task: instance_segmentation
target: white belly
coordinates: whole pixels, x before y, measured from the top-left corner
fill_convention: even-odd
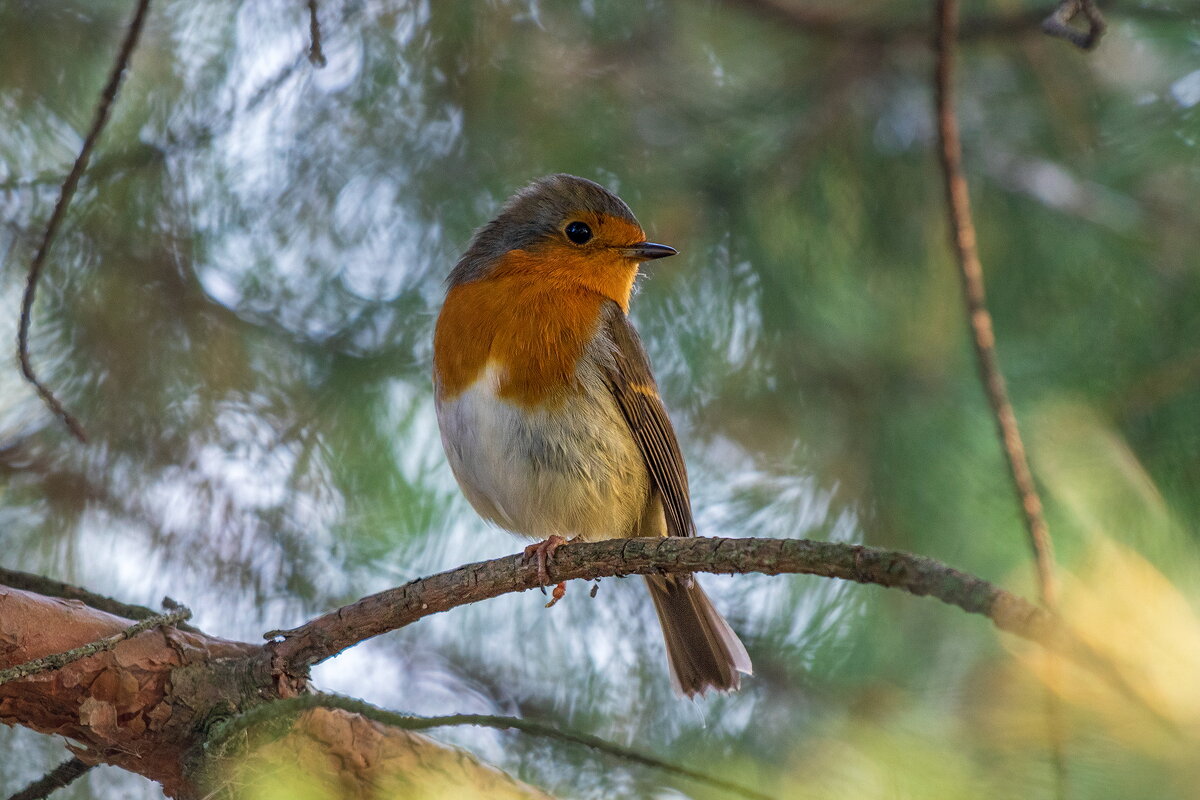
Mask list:
[[[593,540],[635,535],[646,507],[650,483],[644,461],[615,402],[598,375],[581,375],[590,391],[571,398],[553,412],[527,411],[496,396],[497,368],[492,365],[476,383],[450,401],[436,403],[444,448],[454,473],[467,498],[480,515],[509,530],[538,539],[555,534]]]

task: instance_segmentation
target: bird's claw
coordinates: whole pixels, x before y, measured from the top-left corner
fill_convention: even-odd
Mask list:
[[[546,585],[550,584],[550,579],[547,567],[548,563],[552,561],[556,550],[568,542],[563,537],[555,534],[540,542],[527,546],[523,551],[522,563],[527,563],[532,558],[536,558],[538,567],[538,574],[539,582],[544,594]],[[565,593],[565,588],[561,584],[555,590],[555,599],[552,603],[562,596],[558,589]]]

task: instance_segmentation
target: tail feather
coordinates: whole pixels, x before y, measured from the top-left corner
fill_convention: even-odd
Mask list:
[[[692,577],[679,575],[661,576],[645,576],[665,638],[672,683],[678,693],[690,697],[707,690],[732,691],[740,687],[740,673],[752,674],[752,665],[744,646]]]

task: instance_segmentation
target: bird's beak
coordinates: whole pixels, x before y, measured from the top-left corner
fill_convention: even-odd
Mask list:
[[[670,246],[648,242],[643,242],[620,248],[621,253],[629,258],[641,261],[651,260],[675,255],[678,251]]]

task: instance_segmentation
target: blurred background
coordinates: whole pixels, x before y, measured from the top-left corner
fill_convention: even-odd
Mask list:
[[[649,265],[633,307],[687,457],[701,534],[833,539],[916,551],[1033,597],[1028,547],[967,340],[934,152],[928,2],[801,3],[799,18],[764,10],[764,2],[585,0],[581,2],[320,2],[325,67],[311,65],[306,3],[155,0],[118,104],[50,255],[33,319],[33,362],[91,435],[78,445],[22,381],[10,348],[0,371],[0,563],[155,607],[165,593],[190,606],[207,633],[251,641],[374,591],[467,562],[514,552],[526,543],[482,523],[459,494],[442,454],[431,401],[431,335],[446,275],[472,234],[511,192],[543,173],[567,171],[602,182],[628,201],[653,240],[679,247],[681,256]],[[551,611],[540,594],[510,595],[438,616],[355,648],[315,670],[316,684],[405,712],[518,714],[597,735],[788,798],[1054,797],[1042,705],[1046,680],[1064,697],[1071,797],[1195,797],[1200,719],[1200,551],[1200,5],[1169,0],[1110,4],[1108,36],[1088,55],[1027,25],[977,29],[961,50],[958,109],[998,345],[1066,579],[1066,612],[1118,665],[1143,702],[1133,704],[1079,673],[1055,674],[981,618],[899,592],[797,576],[704,577],[703,582],[747,644],[757,671],[740,693],[690,703],[671,696],[657,624],[639,580],[604,580],[595,599],[579,584]],[[133,11],[131,2],[5,2],[0,13],[0,341],[13,343],[26,271]],[[434,734],[563,797],[717,798],[717,792],[562,745],[494,731],[449,729]],[[67,756],[61,742],[23,729],[0,729],[0,796],[16,790]],[[160,798],[157,785],[104,767],[55,797]],[[1052,4],[994,0],[965,4],[965,19],[1012,20]]]

